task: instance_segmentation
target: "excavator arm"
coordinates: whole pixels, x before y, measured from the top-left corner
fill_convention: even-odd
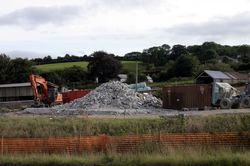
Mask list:
[[[34,95],[35,102],[37,103],[41,102],[50,104],[49,102],[48,95],[48,91],[47,82],[43,77],[36,75],[31,74],[29,77],[31,83],[33,95]],[[40,85],[41,89],[41,93],[40,95],[37,87],[38,83]]]

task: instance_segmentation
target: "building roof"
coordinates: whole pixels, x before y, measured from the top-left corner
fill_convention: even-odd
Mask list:
[[[6,84],[0,84],[0,88],[6,88],[21,87],[31,87],[31,83],[29,82],[25,82],[27,83],[20,83]],[[49,82],[47,82],[47,85],[50,87],[58,88],[59,86],[53,83]],[[40,86],[38,83],[37,86]]]
[[[31,86],[31,83],[29,82],[25,82],[27,83],[21,83],[7,84],[0,84],[0,88],[5,88],[18,87],[27,87]]]
[[[220,71],[205,70],[203,71],[208,74],[208,75],[214,79],[223,79],[230,80],[231,78],[229,76],[224,73]]]
[[[235,80],[248,80],[249,78],[250,77],[246,74],[241,73],[237,72],[225,72],[225,74],[226,74],[230,77]]]
[[[118,77],[122,79],[127,79],[128,75],[127,77],[127,74],[118,74]]]

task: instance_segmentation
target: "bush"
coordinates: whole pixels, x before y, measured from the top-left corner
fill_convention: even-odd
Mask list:
[[[229,64],[221,63],[210,63],[202,65],[199,67],[199,71],[201,72],[205,70],[211,70],[226,71],[231,71],[233,70]]]
[[[199,64],[199,60],[195,57],[190,55],[183,55],[178,58],[177,58],[176,62],[174,66],[174,72],[176,77],[180,77],[179,76],[183,77],[187,77],[194,76],[197,72]]]
[[[128,75],[126,83],[130,84],[134,84],[136,82],[135,73],[128,73]],[[146,75],[141,73],[139,73],[138,76],[138,82],[142,82],[147,81]]]
[[[77,66],[72,66],[74,67],[65,68],[62,72],[62,76],[65,84],[69,86],[72,86],[73,83],[83,83],[87,82],[87,72],[84,71],[81,67]]]
[[[38,75],[40,75],[46,79],[46,80],[56,84],[60,86],[66,86],[69,88],[77,88],[81,89],[82,88],[86,85],[90,83],[87,72],[83,70],[80,66],[71,66],[73,67],[66,68],[62,70],[57,70],[46,72],[42,72]],[[39,71],[38,72],[39,74]]]
[[[63,71],[57,70],[54,71],[46,72],[39,74],[47,80],[47,81],[51,82],[60,86],[62,86],[64,82],[62,74]]]

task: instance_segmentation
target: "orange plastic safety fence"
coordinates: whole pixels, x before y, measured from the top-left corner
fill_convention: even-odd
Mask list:
[[[240,133],[194,133],[172,134],[151,134],[139,135],[117,136],[109,136],[105,135],[95,136],[89,136],[58,138],[1,138],[0,144],[1,154],[29,153],[35,153],[58,154],[62,153],[73,154],[91,153],[100,152],[105,152],[111,150],[118,152],[128,152],[141,149],[140,148],[144,145],[148,143],[156,143],[162,145],[174,147],[191,146],[216,146],[239,147],[250,148],[250,132],[244,132]]]

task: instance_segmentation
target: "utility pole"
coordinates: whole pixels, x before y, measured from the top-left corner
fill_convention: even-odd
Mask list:
[[[137,86],[138,82],[138,56],[137,54],[136,65],[136,77],[135,75],[136,79],[136,93],[138,89],[138,84]]]

